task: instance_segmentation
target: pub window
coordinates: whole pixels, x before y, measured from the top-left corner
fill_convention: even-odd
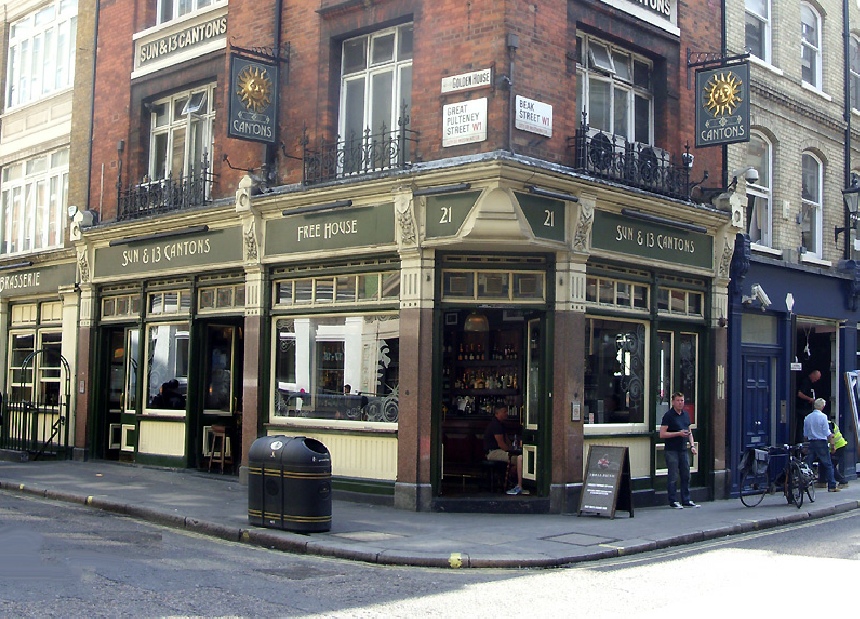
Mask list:
[[[140,293],[130,293],[132,294],[115,295],[107,296],[102,299],[102,318],[128,318],[140,315]]]
[[[640,322],[586,318],[585,340],[587,349],[584,390],[585,421],[590,424],[644,423],[645,419],[645,394],[646,325]]]
[[[605,305],[634,310],[648,310],[649,288],[644,284],[608,278],[589,276],[586,280],[586,302],[601,305]]]
[[[320,306],[366,302],[395,301],[400,297],[400,271],[387,271],[379,273],[357,274],[314,277],[282,280],[274,283],[274,306],[288,306],[305,305]]]
[[[519,301],[528,302],[543,302],[546,297],[545,284],[546,276],[544,271],[491,271],[449,270],[442,271],[442,295],[445,300],[479,300],[505,302]]]
[[[242,284],[213,286],[209,287],[201,287],[198,292],[198,307],[199,311],[216,310],[225,310],[229,309],[240,308],[244,306],[244,292],[245,286],[243,282]]]
[[[182,415],[185,411],[188,380],[189,342],[189,328],[187,323],[147,325],[146,376],[145,389],[147,408],[162,413],[169,411],[173,414]]]
[[[352,422],[398,422],[399,364],[399,318],[392,314],[363,315],[298,317],[278,320],[275,326],[274,343],[274,381],[272,415],[277,417],[301,418]]]
[[[190,292],[186,290],[180,291],[169,291],[148,293],[148,313],[152,315],[185,314],[190,313],[191,303],[191,299]]]
[[[659,287],[657,291],[657,306],[658,312],[684,316],[699,317],[703,317],[704,300],[704,296],[702,292],[690,291],[665,287]]]

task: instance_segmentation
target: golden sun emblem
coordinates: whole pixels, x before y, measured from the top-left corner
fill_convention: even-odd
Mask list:
[[[739,95],[742,83],[734,74],[728,74],[720,73],[719,75],[714,74],[705,86],[704,93],[707,99],[705,106],[715,116],[730,114],[735,110],[742,101]]]
[[[269,106],[271,99],[272,82],[269,77],[266,69],[255,66],[247,66],[237,75],[237,84],[238,82],[237,94],[242,102],[248,110],[258,113],[264,110]]]

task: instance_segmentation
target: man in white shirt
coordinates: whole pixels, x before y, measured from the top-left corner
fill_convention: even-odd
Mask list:
[[[804,421],[804,435],[809,442],[808,462],[811,466],[816,459],[819,461],[820,470],[827,481],[829,492],[836,492],[840,491],[835,480],[833,468],[830,458],[830,445],[835,438],[830,429],[827,417],[822,411],[827,402],[822,398],[816,398],[813,404],[813,411],[808,414]]]

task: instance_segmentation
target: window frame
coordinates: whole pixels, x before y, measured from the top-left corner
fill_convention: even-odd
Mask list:
[[[860,39],[857,35],[852,33],[850,37],[849,52],[849,87],[851,108],[855,111],[860,112]]]
[[[803,83],[817,90],[822,90],[822,76],[823,72],[822,65],[823,54],[822,45],[822,31],[823,21],[820,14],[811,4],[804,2],[800,5],[801,21],[801,78]],[[812,81],[808,80],[803,76],[807,69],[804,65],[804,55],[807,51],[811,52],[813,61],[816,66],[812,67],[814,74],[810,76]],[[808,12],[814,21],[815,37],[814,41],[807,37],[806,30],[805,13]]]
[[[580,98],[577,109],[586,112],[586,118],[590,128],[598,129],[624,138],[631,143],[653,144],[655,135],[655,119],[654,64],[649,58],[636,54],[630,50],[589,35],[581,34],[577,36],[577,48],[579,52],[577,62],[578,94]],[[609,108],[604,115],[608,120],[608,126],[599,126],[594,124],[592,111],[591,92],[593,85],[599,82],[609,84],[608,100]],[[641,127],[637,127],[637,104],[640,100],[648,103],[647,142],[642,142]],[[618,116],[616,91],[621,91],[626,99],[625,127],[617,127]],[[644,65],[648,70],[647,75],[648,87],[637,84],[637,63]],[[609,60],[602,65],[593,61],[597,58],[592,49],[596,46],[605,49]],[[616,63],[623,57],[627,58],[627,78],[621,76]]]
[[[64,245],[67,215],[69,176],[69,147],[65,146],[4,166],[0,173],[0,255],[17,254],[59,248]]]
[[[802,200],[801,215],[801,244],[808,252],[818,259],[822,258],[823,235],[822,234],[824,165],[820,158],[813,153],[807,151],[802,154],[801,177],[802,187],[801,196]],[[817,191],[816,197],[807,193],[808,183],[808,177],[812,171],[805,168],[808,161],[814,162],[816,167],[814,171]],[[811,216],[809,233],[805,235],[803,227],[811,211]],[[811,248],[804,244],[804,235],[809,239],[810,234],[815,245]]]
[[[762,133],[753,130],[747,149],[747,159],[744,165],[753,167],[759,172],[759,179],[756,183],[747,182],[746,188],[747,196],[754,196],[754,208],[749,210],[746,231],[750,236],[751,242],[766,247],[773,248],[773,193],[772,189],[773,179],[772,175],[773,165],[773,146],[770,140]],[[764,145],[764,157],[753,159],[749,149],[755,138]],[[759,218],[755,219],[759,232],[758,239],[753,240],[753,215],[757,216],[763,211],[766,215],[765,226],[763,228]],[[767,166],[763,170],[762,162]]]
[[[7,70],[4,97],[6,112],[43,100],[61,91],[72,88],[74,84],[76,49],[77,0],[55,0],[49,4],[41,6],[8,26],[9,37],[7,49]],[[53,11],[53,16],[46,17],[48,11]],[[46,16],[40,24],[40,16]],[[46,47],[52,48],[46,53]]]
[[[374,120],[380,106],[376,104],[378,97],[374,91],[375,85],[374,78],[387,74],[391,74],[391,92],[388,98],[389,114],[386,122],[389,132],[397,131],[402,101],[411,109],[411,70],[413,63],[413,47],[401,58],[401,45],[404,39],[404,31],[414,29],[414,24],[410,22],[356,37],[345,39],[341,44],[341,57],[340,78],[341,90],[338,114],[338,129],[341,139],[361,139],[367,128],[373,133],[379,132],[379,127],[374,126]],[[364,47],[364,68],[347,71],[347,46],[363,40],[367,42]],[[356,120],[348,105],[355,103],[348,99],[357,92],[347,87],[351,84],[362,81],[362,110],[360,124],[361,129],[357,136],[353,134],[358,128],[352,126]],[[373,54],[375,44],[392,33],[394,36],[391,60],[373,62]],[[410,72],[409,88],[404,91],[405,81],[404,71],[408,68]]]
[[[174,93],[157,99],[146,105],[150,112],[150,132],[147,177],[143,182],[153,182],[171,178],[184,177],[202,171],[202,164],[205,155],[211,156],[214,148],[214,142],[216,107],[214,103],[216,83],[212,82],[206,85]],[[184,132],[183,141],[182,169],[178,171],[173,169],[177,136],[180,132]],[[191,110],[191,102],[201,95],[205,96],[206,110],[203,114],[198,113],[200,102]],[[159,109],[162,105],[167,111],[166,121],[159,121]],[[191,139],[192,133],[196,131],[203,133],[199,141]],[[158,143],[162,136],[167,136],[163,150]],[[199,145],[201,152],[194,152]]]
[[[157,0],[156,11],[156,24],[158,25],[170,23],[201,11],[221,2],[221,0]]]
[[[751,0],[745,0],[745,47],[752,55],[770,65],[772,56],[771,23],[771,0],[761,0],[761,4],[765,7],[766,15],[763,15],[750,6]],[[750,25],[750,20],[758,22],[762,49],[762,55],[755,54],[746,44],[748,39],[746,35],[747,29]]]

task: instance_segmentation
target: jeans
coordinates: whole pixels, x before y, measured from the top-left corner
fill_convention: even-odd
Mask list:
[[[807,458],[807,462],[811,467],[816,459],[819,461],[819,469],[828,485],[829,490],[837,487],[837,483],[834,476],[834,471],[830,456],[829,442],[825,440],[809,440],[809,452]]]
[[[691,501],[689,485],[690,479],[690,463],[686,450],[682,451],[665,450],[664,454],[668,470],[667,483],[668,502],[671,504],[677,501],[676,480],[680,476],[681,496],[681,503],[687,503]]]

